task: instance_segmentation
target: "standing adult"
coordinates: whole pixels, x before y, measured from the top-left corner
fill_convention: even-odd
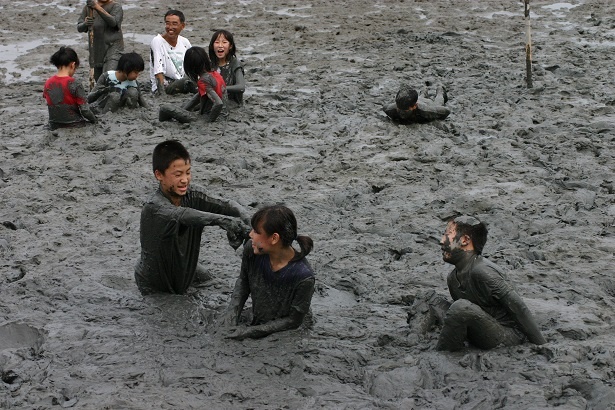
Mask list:
[[[184,14],[178,10],[168,10],[164,16],[165,26],[165,32],[156,36],[152,41],[150,47],[150,78],[153,92],[159,95],[165,94],[186,93],[196,93],[197,89],[195,83],[185,76],[184,65],[184,57],[185,53],[191,46],[190,40],[180,35],[186,25]]]
[[[121,28],[123,17],[123,11],[121,5],[112,0],[87,0],[79,18],[77,25],[78,32],[87,32],[92,30],[93,34],[93,40],[89,45],[89,63],[91,68],[94,68],[94,79],[96,82],[103,72],[109,71],[117,69],[117,64],[124,50],[123,34]]]
[[[498,267],[480,255],[487,239],[487,229],[484,223],[473,217],[467,216],[460,216],[449,222],[441,241],[443,260],[455,266],[454,270],[448,275],[447,282],[450,293],[454,301],[446,313],[443,327],[437,345],[437,350],[455,351],[464,348],[466,341],[482,349],[490,349],[501,345],[510,346],[520,344],[527,340],[535,344],[542,344],[546,343],[531,313],[506,276]]]

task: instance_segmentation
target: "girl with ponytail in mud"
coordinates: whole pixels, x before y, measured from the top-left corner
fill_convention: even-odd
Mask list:
[[[240,275],[236,282],[230,304],[223,320],[224,324],[233,326],[226,337],[238,340],[263,337],[272,333],[299,328],[310,313],[311,298],[314,292],[315,276],[311,267],[305,258],[313,248],[313,243],[310,237],[297,234],[297,221],[292,211],[285,206],[277,205],[263,208],[256,212],[251,219],[250,241],[244,246],[244,250]],[[250,295],[252,299],[252,319],[250,327],[237,327],[245,303]],[[295,240],[299,246],[299,252],[292,245]]]

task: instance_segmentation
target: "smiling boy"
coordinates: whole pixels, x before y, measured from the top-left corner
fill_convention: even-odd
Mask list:
[[[143,207],[140,226],[141,256],[135,268],[135,279],[140,292],[145,295],[158,292],[178,294],[184,294],[199,273],[203,273],[203,268],[198,265],[201,237],[204,227],[216,225],[227,231],[227,236],[232,247],[236,249],[240,246],[250,230],[249,225],[244,222],[250,220],[246,210],[234,201],[212,197],[200,189],[191,187],[191,162],[189,154],[183,145],[175,140],[169,140],[156,145],[153,154],[153,172],[160,185],[158,189]]]

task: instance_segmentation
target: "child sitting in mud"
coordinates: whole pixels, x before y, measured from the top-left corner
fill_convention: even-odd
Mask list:
[[[237,105],[242,105],[245,88],[244,70],[236,55],[236,49],[233,34],[226,30],[217,30],[212,36],[209,46],[209,56],[213,66],[221,75],[225,82],[229,101]]]
[[[77,81],[73,77],[79,65],[79,59],[75,51],[69,47],[62,47],[50,57],[50,62],[57,67],[57,74],[48,79],[45,84],[43,95],[47,102],[49,114],[49,127],[51,131],[59,128],[84,126],[88,123],[97,123],[96,117],[89,107],[86,97],[85,91],[81,84]]]
[[[313,241],[307,236],[297,235],[297,221],[292,211],[284,206],[270,206],[259,210],[252,216],[251,225],[250,240],[244,247],[241,271],[235,285],[230,304],[222,320],[223,325],[237,326],[245,303],[250,295],[252,299],[252,324],[247,327],[232,327],[227,337],[232,339],[259,338],[277,332],[299,328],[310,313],[311,298],[314,292],[315,278],[312,268],[305,258],[313,248]],[[301,250],[297,252],[292,245],[293,241],[297,242]]]
[[[137,80],[138,76],[144,69],[144,61],[140,55],[134,52],[130,52],[121,56],[116,70],[103,73],[99,78],[95,87],[88,96],[88,102],[92,105],[92,109],[99,111],[103,113],[109,112],[116,112],[120,107],[137,108],[140,106],[148,108],[148,104],[145,101],[139,87]]]
[[[447,100],[446,94],[442,86],[438,86],[434,100],[429,99],[426,92],[420,98],[417,91],[406,86],[402,86],[396,96],[395,103],[387,106],[383,108],[386,115],[394,121],[406,125],[416,123],[425,123],[436,120],[443,120],[447,118],[451,111],[444,106]]]
[[[135,268],[135,278],[137,286],[143,295],[159,292],[177,294],[184,294],[197,278],[201,281],[209,279],[203,267],[198,264],[202,233],[205,226],[219,226],[226,231],[229,242],[234,249],[238,248],[247,237],[249,216],[243,207],[234,201],[217,198],[206,194],[202,189],[191,187],[191,162],[189,153],[179,141],[169,140],[156,145],[152,157],[154,175],[159,182],[159,187],[152,197],[146,202],[141,213],[140,230],[141,256]]]
[[[207,122],[214,122],[223,111],[227,99],[226,86],[224,80],[218,72],[213,70],[210,60],[205,50],[201,47],[191,47],[186,51],[184,59],[184,68],[187,76],[192,80],[197,82],[198,92],[197,96],[189,101],[182,107],[177,107],[171,104],[165,104],[160,106],[159,115],[159,121],[165,121],[174,119],[182,123],[186,123],[195,121],[201,117],[205,118]],[[197,112],[193,111],[196,104],[200,104]]]

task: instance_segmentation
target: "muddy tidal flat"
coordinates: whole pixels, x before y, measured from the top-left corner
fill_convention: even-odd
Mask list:
[[[0,339],[0,409],[510,409],[615,410],[615,161],[615,2],[601,0],[531,1],[533,88],[526,87],[524,2],[520,1],[378,0],[325,1],[223,0],[214,2],[145,0],[123,0],[125,45],[148,60],[150,38],[164,29],[163,16],[168,8],[182,9],[188,21],[184,34],[195,45],[207,47],[213,30],[223,28],[233,31],[247,81],[245,104],[222,122],[183,124],[158,121],[157,108],[162,103],[183,103],[187,96],[147,97],[153,108],[101,115],[96,126],[51,134],[46,128],[48,113],[42,94],[44,81],[56,72],[47,60],[62,44],[74,47],[83,62],[75,76],[86,86],[88,78],[87,37],[75,28],[84,0],[0,1],[0,13],[5,24],[0,31]],[[200,260],[216,279],[183,295],[140,296],[132,271],[139,255],[139,219],[142,204],[157,186],[150,167],[153,146],[169,137],[181,140],[193,156],[193,184],[252,208],[281,201],[296,212],[300,233],[311,236],[316,246],[308,258],[318,277],[312,308],[316,321],[312,329],[285,332],[257,340],[230,341],[217,331],[216,320],[228,303],[241,261],[218,227],[204,229]],[[439,327],[422,333],[407,323],[409,309],[420,295],[431,291],[449,297],[445,278],[453,267],[443,262],[438,243],[448,218],[461,214],[473,214],[490,225],[484,255],[503,268],[534,315],[548,343],[451,353],[435,352]],[[428,89],[439,82],[446,87],[451,115],[444,121],[404,127],[393,123],[382,112],[402,84]],[[147,67],[138,80],[149,83]]]

